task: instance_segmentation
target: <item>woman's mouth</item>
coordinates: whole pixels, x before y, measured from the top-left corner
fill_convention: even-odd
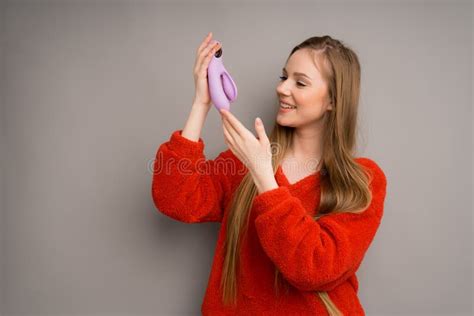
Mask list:
[[[279,111],[284,113],[289,112],[297,108],[298,107],[294,106],[288,104],[282,103],[280,101],[280,107]]]

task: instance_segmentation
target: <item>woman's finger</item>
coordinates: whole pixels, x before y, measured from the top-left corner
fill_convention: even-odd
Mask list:
[[[245,127],[233,114],[228,111],[224,110],[221,110],[221,114],[222,113],[224,117],[235,132],[236,133],[241,137],[249,133],[253,135],[250,131],[248,131]]]
[[[199,73],[203,71],[207,71],[208,66],[213,55],[217,52],[220,47],[220,43],[210,44],[207,48],[204,49],[203,53],[199,56],[198,61],[198,67],[197,72]]]
[[[228,143],[232,143],[234,142],[232,138],[232,137],[227,130],[225,125],[223,123],[222,127],[224,135],[225,141]]]
[[[201,52],[208,44],[212,38],[212,32],[209,32],[208,34],[202,42],[199,47],[197,52],[198,56]]]
[[[236,136],[238,135],[235,135],[235,131],[233,131],[231,126],[230,125],[227,121],[228,120],[224,119],[222,121],[225,135],[227,136],[232,143],[233,144],[235,144],[237,141]]]
[[[202,51],[200,54],[200,57],[204,57],[203,58],[209,55],[211,51],[220,45],[221,44],[216,41],[211,41]]]
[[[202,54],[206,47],[208,47],[211,43],[212,36],[212,32],[210,32],[203,41],[199,47],[197,51],[197,56],[195,62],[194,68],[194,72],[197,73],[199,69],[201,64],[204,57]]]
[[[232,144],[235,150],[236,151],[240,154],[242,153],[240,148],[239,143],[241,141],[236,133],[232,128],[229,123],[224,120],[223,119],[223,124],[224,132],[226,136]]]
[[[225,125],[224,124],[222,125],[225,137],[225,142],[234,154],[236,156],[241,160],[240,153],[237,149],[237,147],[234,140],[228,131]]]
[[[261,119],[260,118],[256,118],[255,123],[255,130],[256,128],[258,138],[260,142],[265,144],[270,142],[269,141],[268,137],[266,134],[265,128]]]
[[[224,122],[226,120],[223,120],[223,125],[224,132],[228,141],[231,145],[231,149],[234,154],[242,161],[246,161],[247,159],[242,149],[239,145],[239,141],[238,137],[235,133],[235,131],[231,131],[232,128],[228,122]]]

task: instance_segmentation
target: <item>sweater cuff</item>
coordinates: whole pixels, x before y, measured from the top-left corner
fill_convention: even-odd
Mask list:
[[[256,217],[257,216],[271,209],[283,201],[288,199],[292,197],[292,196],[287,186],[279,186],[278,188],[272,189],[256,195],[253,201],[253,206]]]
[[[188,139],[181,135],[182,130],[177,130],[172,133],[168,145],[169,149],[176,153],[178,156],[187,158],[194,159],[204,158],[204,149],[205,145],[201,137],[198,141],[193,141]]]

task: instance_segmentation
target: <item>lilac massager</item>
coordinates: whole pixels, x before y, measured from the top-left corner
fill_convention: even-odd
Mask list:
[[[208,77],[208,83],[211,100],[218,110],[223,109],[230,111],[230,102],[234,102],[237,97],[237,87],[230,75],[225,68],[223,64],[222,51],[222,45],[221,48],[215,53],[210,62],[207,69]]]

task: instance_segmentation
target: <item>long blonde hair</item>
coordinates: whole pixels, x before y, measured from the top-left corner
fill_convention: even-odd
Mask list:
[[[323,138],[323,155],[321,159],[320,187],[321,195],[319,206],[314,219],[317,220],[323,216],[343,212],[359,213],[365,210],[370,203],[372,197],[369,188],[370,175],[364,168],[355,161],[354,153],[355,149],[357,116],[360,88],[360,66],[357,55],[350,49],[337,40],[327,35],[320,37],[311,37],[294,47],[287,59],[296,51],[303,48],[309,48],[315,63],[328,86],[328,95],[333,103],[333,110],[326,112],[326,120]],[[227,232],[224,245],[225,249],[225,255],[221,283],[224,304],[236,304],[237,292],[236,277],[242,240],[246,232],[253,200],[257,193],[256,187],[251,176],[248,172],[235,191],[232,199],[226,228]],[[275,122],[273,129],[269,136],[272,146],[277,145],[279,150],[272,151],[272,166],[275,173],[292,144],[294,128],[283,126]],[[330,315],[343,315],[330,298],[327,292],[315,292],[322,301]],[[288,294],[288,284],[280,275],[279,269],[275,268],[274,288],[277,295],[280,284],[284,284]]]

